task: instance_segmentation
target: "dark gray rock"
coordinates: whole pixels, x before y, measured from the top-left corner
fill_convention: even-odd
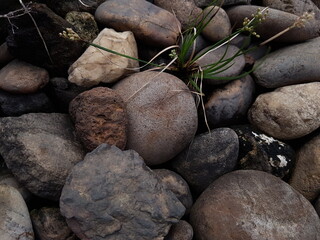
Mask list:
[[[19,182],[35,195],[52,200],[58,200],[66,178],[73,165],[83,159],[84,153],[81,145],[77,140],[73,131],[73,127],[68,115],[54,113],[50,114],[40,113],[34,114],[27,114],[20,117],[10,117],[0,118],[0,153],[4,159],[7,165]]]
[[[192,240],[193,238],[193,229],[191,225],[187,222],[183,220],[181,220],[176,224],[172,225],[172,226],[170,229],[169,234],[163,239],[166,240]]]
[[[237,161],[239,147],[238,136],[234,131],[228,128],[213,129],[210,133],[201,134],[195,137],[191,144],[171,162],[173,169],[179,173],[189,184],[191,190],[198,194],[205,190],[213,181],[222,175],[235,169]]]
[[[12,59],[13,61],[13,56],[9,53],[8,48],[6,42],[5,42],[0,45],[0,64],[6,64],[10,62]]]
[[[250,4],[251,0],[222,0],[224,1],[221,0],[216,2],[217,5],[220,5],[222,2],[223,6],[227,6],[241,4]],[[194,0],[195,4],[200,7],[206,7],[210,5],[214,1],[210,0]]]
[[[162,239],[168,232],[171,224],[176,223],[184,215],[185,208],[172,192],[168,190],[145,164],[143,160],[134,150],[122,151],[114,146],[103,144],[87,155],[85,159],[74,167],[67,179],[60,200],[60,207],[62,215],[66,217],[68,225],[79,238],[101,240],[105,239],[150,240]]]
[[[241,169],[252,170],[258,170],[267,172],[281,178],[288,176],[292,169],[295,161],[295,153],[293,149],[289,145],[285,143],[268,136],[257,130],[252,128],[252,126],[248,125],[240,125],[238,126],[232,126],[232,128],[237,134],[239,138],[239,166]]]

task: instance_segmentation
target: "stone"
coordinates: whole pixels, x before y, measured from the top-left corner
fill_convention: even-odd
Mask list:
[[[11,94],[0,90],[0,116],[18,116],[29,113],[34,113],[41,112],[46,113],[54,111],[53,103],[45,93],[41,91],[33,94],[27,94],[21,95]]]
[[[110,145],[114,145],[121,149],[125,149],[127,138],[127,133],[128,123],[125,105],[121,97],[112,89],[104,87],[97,87],[80,94],[72,100],[69,106],[69,113],[75,125],[76,133],[79,138],[87,150],[91,151],[103,143],[106,143]]]
[[[305,136],[320,127],[320,123],[319,119],[320,113],[320,97],[319,93],[320,89],[320,82],[313,82],[315,83],[300,84],[279,88],[271,92],[259,95],[252,106],[249,110],[248,115],[249,121],[260,130],[273,137],[282,140],[296,139]]]
[[[108,0],[101,4],[97,9],[95,13],[96,21],[103,26],[115,29],[117,31],[132,31],[137,39],[143,42],[154,46],[167,47],[175,44],[180,33],[181,25],[178,19],[171,13],[151,3],[144,0]]]
[[[49,73],[44,69],[16,59],[9,63],[4,67],[0,71],[0,89],[10,93],[17,94],[29,94],[34,93],[46,86],[49,81]]]
[[[262,40],[268,39],[272,37],[278,33],[289,27],[296,21],[299,16],[294,14],[271,8],[269,8],[267,16],[265,21],[264,21],[255,28],[255,31],[260,35]],[[274,42],[295,43],[305,41],[319,36],[320,30],[320,26],[318,20],[311,20],[306,23],[304,27],[300,28],[294,28],[273,40]],[[261,10],[261,6],[249,5],[240,5],[231,8],[226,11],[230,19],[231,25],[236,29],[242,27],[243,21],[245,17],[251,18],[251,15],[256,13],[259,7]]]
[[[30,215],[35,233],[38,239],[45,240],[77,240],[75,235],[68,226],[65,219],[61,214],[59,208],[49,207],[43,207],[39,209],[33,209],[30,213]]]
[[[13,28],[9,28],[9,34],[6,40],[10,53],[15,57],[37,66],[43,67],[56,76],[65,76],[68,68],[74,61],[80,57],[84,50],[84,43],[80,41],[75,41],[61,37],[58,35],[67,29],[65,28],[72,28],[72,25],[49,9],[45,4],[31,3],[28,6],[33,14],[33,20],[37,23],[37,28],[36,28],[34,23],[28,14],[22,14],[12,17],[10,21],[17,27]],[[42,38],[39,36],[38,29],[41,32]],[[44,41],[46,45],[45,48]]]
[[[286,183],[280,179],[270,174],[261,171],[249,170],[240,170],[226,174],[211,184],[197,200],[192,209],[190,216],[190,222],[194,230],[195,239],[208,240],[216,239],[231,240],[259,240],[263,239],[274,240],[295,239],[312,240],[320,238],[320,220],[310,202]]]
[[[98,36],[99,30],[96,22],[93,15],[87,12],[83,12],[71,11],[66,14],[65,19],[67,21],[71,24],[72,24],[74,30],[78,33],[81,38],[87,42],[91,42]]]
[[[203,11],[203,15],[206,16],[206,20],[212,18],[208,23],[206,27],[203,29],[202,34],[205,37],[209,40],[213,42],[217,42],[227,37],[231,34],[231,24],[228,16],[224,9],[217,6],[210,6]]]
[[[320,217],[320,198],[319,196],[314,204],[314,207],[319,217]]]
[[[6,64],[10,62],[12,59],[13,61],[13,56],[9,53],[8,48],[6,42],[5,42],[0,45],[0,64]]]
[[[248,170],[258,170],[267,172],[276,176],[282,178],[288,177],[291,172],[295,162],[295,152],[291,146],[285,143],[266,135],[254,128],[250,125],[238,125],[230,127],[238,134],[239,140],[239,145],[238,168]]]
[[[219,129],[214,129],[209,133],[200,134],[195,137],[191,144],[172,161],[171,162],[173,169],[183,177],[188,183],[192,191],[197,195],[204,191],[215,179],[235,169],[237,165],[237,161],[239,146],[238,136],[232,129],[226,128],[217,128]]]
[[[320,70],[317,61],[317,57],[320,53],[320,37],[298,44],[296,44],[279,49],[269,54],[264,58],[257,61],[255,65],[256,69],[253,73],[254,74],[256,83],[267,88],[276,88],[296,84],[311,82],[320,81]]]
[[[187,183],[181,176],[174,172],[167,169],[154,169],[153,171],[155,174],[167,188],[167,189],[172,191],[183,205],[186,209],[185,215],[189,213],[193,203],[193,199],[188,185]]]
[[[114,146],[103,144],[93,151],[87,154],[84,160],[74,167],[68,177],[64,186],[60,200],[60,208],[62,215],[66,217],[67,223],[74,233],[81,239],[94,239],[98,240],[107,239],[130,239],[153,240],[162,239],[169,231],[171,225],[178,222],[184,213],[185,209],[181,202],[177,199],[173,193],[165,187],[155,175],[144,163],[143,159],[133,150],[122,151]]]
[[[215,2],[216,5],[220,5],[227,6],[241,4],[250,4],[251,2],[251,0],[222,0]],[[200,7],[207,7],[212,4],[213,1],[211,0],[194,0],[195,4]]]
[[[235,56],[240,50],[239,48],[233,45],[229,44],[230,45],[225,45],[215,50],[208,53],[202,57],[201,57],[195,62],[204,69],[206,65],[217,63],[215,62],[226,60]],[[217,78],[224,77],[235,77],[239,75],[243,71],[245,64],[245,57],[241,54],[233,59],[231,62],[224,66],[225,61],[217,65],[222,67],[217,71],[218,73],[212,73],[212,78],[217,77]],[[202,80],[203,82],[211,85],[224,84],[232,80],[210,79],[206,78]],[[198,55],[200,55],[208,51],[209,47],[202,50]],[[221,72],[218,71],[224,70],[225,70]]]
[[[35,195],[43,198],[58,201],[62,188],[69,172],[75,164],[83,159],[84,153],[83,148],[75,136],[73,127],[68,115],[56,113],[49,114],[43,113],[33,113],[23,115],[20,117],[10,117],[0,118],[0,153],[4,159],[8,167],[20,183]]]
[[[201,15],[203,11],[195,5],[194,0],[170,0],[172,1],[164,0],[155,0],[154,3],[156,5],[174,14],[180,22],[181,24],[182,30],[186,30],[190,28],[190,27],[194,27],[197,22],[197,20]]]
[[[132,149],[139,153],[145,161],[147,165],[155,165],[163,163],[171,159],[186,147],[192,140],[197,129],[198,123],[197,110],[194,99],[186,85],[178,78],[168,73],[151,71],[147,71],[134,74],[120,81],[113,87],[123,99],[126,105],[129,125],[128,132],[127,148]]]
[[[0,194],[1,198],[0,211],[0,233],[1,239],[6,240],[15,240],[19,239],[24,240],[34,240],[34,235],[30,218],[27,206],[22,197],[20,193],[13,187],[6,185],[0,185]]]
[[[312,0],[315,5],[319,8],[320,8],[320,0]]]
[[[309,200],[312,201],[316,199],[319,195],[320,191],[320,177],[319,179],[320,173],[320,134],[317,135],[303,145],[297,152],[296,157],[296,163],[290,179],[289,184]]]
[[[168,235],[163,239],[166,240],[192,240],[193,238],[193,229],[191,225],[187,222],[183,220],[181,220],[176,224],[172,225]]]
[[[79,59],[72,64],[68,71],[68,80],[71,82],[83,87],[89,87],[97,85],[101,82],[106,83],[112,83],[129,74],[136,71],[132,69],[139,67],[138,61],[134,60],[115,54],[107,52],[93,46],[89,46]],[[119,33],[111,29],[104,28],[98,36],[93,42],[93,43],[119,53],[132,57],[137,58],[138,56],[137,46],[132,32],[126,31],[128,32]]]
[[[220,88],[213,90],[210,95],[207,102],[205,104],[205,109],[207,120],[210,126],[214,127],[225,126],[238,123],[243,120],[247,116],[247,112],[253,102],[253,98],[255,89],[255,85],[253,80],[250,75],[248,75],[240,79],[231,82]]]

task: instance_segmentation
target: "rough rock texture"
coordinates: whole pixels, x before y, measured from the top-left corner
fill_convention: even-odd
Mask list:
[[[290,26],[295,22],[298,16],[290,13],[271,8],[270,8],[267,16],[265,21],[264,21],[255,28],[256,32],[261,36],[261,39],[268,39],[278,33]],[[306,23],[306,25],[302,28],[294,28],[279,37],[274,40],[276,42],[284,42],[289,43],[300,42],[320,36],[320,26],[319,21],[315,20]],[[236,29],[242,27],[243,19],[246,17],[251,17],[251,14],[255,14],[260,6],[248,5],[241,5],[239,6],[233,7],[227,10],[232,26]]]
[[[290,173],[295,162],[295,153],[293,149],[288,144],[284,143],[266,135],[254,128],[250,125],[239,125],[237,126],[233,126],[231,127],[237,134],[239,138],[239,168],[249,170],[258,170],[267,172],[272,174],[278,177],[283,178]]]
[[[113,28],[118,31],[132,31],[137,39],[149,44],[156,46],[165,47],[176,44],[176,41],[179,35],[179,30],[181,25],[177,18],[171,13],[144,0],[110,0],[106,1],[98,7],[95,13],[95,17],[98,23],[102,24],[104,26]]]
[[[320,81],[320,70],[317,56],[320,56],[320,37],[302,43],[293,45],[273,52],[257,62],[255,67],[259,66],[254,72],[255,80],[257,84],[267,88],[275,88],[295,84]]]
[[[77,140],[73,131],[72,123],[67,115],[55,113],[51,114],[39,113],[34,114],[27,114],[20,117],[8,117],[0,119],[0,153],[4,159],[7,165],[19,182],[35,195],[52,200],[58,200],[67,175],[74,164],[82,160],[84,153],[81,145]]]
[[[275,91],[269,93],[261,94],[249,110],[248,117],[252,124],[269,135],[278,139],[295,139],[306,135],[317,129],[320,125],[319,116],[320,118],[320,97],[319,93],[320,89],[320,82],[316,82],[312,83],[288,86],[276,89]]]
[[[187,222],[183,220],[181,220],[176,224],[172,225],[172,226],[170,229],[169,234],[163,239],[166,240],[192,240],[193,238],[193,229],[191,225]]]
[[[14,188],[10,186],[6,185],[0,185],[0,229],[0,233],[1,239],[6,240],[34,240],[34,235],[28,209],[22,197],[18,191]]]
[[[60,209],[52,207],[50,208],[44,207],[40,209],[35,209],[30,212],[30,215],[35,233],[38,239],[45,240],[74,240],[76,239],[75,235],[68,226],[64,217],[60,213]]]
[[[0,89],[4,90],[7,92],[15,94],[27,94],[34,93],[45,86],[49,81],[49,76],[48,72],[44,69],[19,60],[15,59],[8,64],[0,70]]]
[[[197,200],[192,209],[190,217],[190,222],[193,227],[196,240],[259,240],[263,239],[274,240],[312,240],[320,238],[320,220],[310,202],[286,183],[272,175],[261,171],[247,170],[240,170],[225,175],[213,182]]]
[[[320,177],[319,179],[320,173],[320,133],[314,137],[309,141],[302,146],[297,153],[296,160],[295,168],[292,174],[290,181],[289,180],[290,185],[311,201],[318,197],[320,192]]]
[[[128,137],[127,148],[135,150],[140,154],[147,164],[152,165],[163,163],[171,159],[186,147],[190,143],[194,136],[198,125],[197,111],[194,99],[186,85],[181,80],[170,74],[166,73],[161,73],[153,71],[137,73],[120,81],[113,87],[123,99],[126,105],[129,121]]]
[[[125,149],[127,138],[127,129],[128,121],[124,103],[120,96],[112,89],[104,87],[98,87],[80,94],[72,100],[69,106],[69,112],[71,117],[75,124],[76,133],[79,138],[87,149],[91,151],[103,143],[114,145],[121,149]]]
[[[80,86],[87,87],[97,85],[101,82],[107,83],[111,83],[128,74],[135,72],[129,68],[134,68],[138,67],[138,62],[134,60],[104,51],[93,46],[89,46],[79,59],[72,64],[68,71],[69,75],[68,80]],[[131,57],[137,58],[138,56],[137,46],[132,32],[126,31],[128,32],[119,33],[111,29],[104,28],[98,36],[93,42],[93,43]]]
[[[175,171],[176,171],[188,182],[191,189],[197,194],[199,194],[203,191],[216,179],[222,175],[235,169],[237,161],[239,147],[238,136],[234,131],[228,128],[213,129],[210,133],[201,134],[195,137],[191,144],[172,161],[172,165]]]
[[[74,167],[67,180],[62,192],[60,200],[60,207],[62,215],[66,217],[68,225],[77,235],[81,239],[87,239],[104,240],[102,239],[155,240],[162,239],[168,232],[171,224],[178,222],[179,218],[183,216],[185,209],[181,203],[170,190],[166,189],[150,169],[144,164],[143,160],[134,150],[122,151],[114,146],[102,144],[97,149],[86,155],[85,159]]]
[[[237,123],[242,120],[247,116],[247,112],[253,101],[253,96],[255,88],[255,84],[249,74],[247,76],[229,83],[222,88],[218,88],[213,91],[205,104],[206,117],[210,126],[215,127],[220,126],[224,126]]]

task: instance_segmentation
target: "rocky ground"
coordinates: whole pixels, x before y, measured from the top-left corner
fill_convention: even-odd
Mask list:
[[[197,106],[195,94],[190,91],[181,75],[170,72],[159,72],[150,66],[139,69],[139,62],[97,49],[84,43],[59,36],[68,28],[72,28],[83,39],[136,58],[148,60],[163,49],[176,44],[181,32],[191,26],[195,18],[204,12],[211,0],[117,0],[63,1],[43,0],[25,4],[25,10],[18,1],[0,2],[0,235],[1,240],[105,240],[306,240],[320,239],[320,89],[320,0],[225,0],[217,15],[209,23],[197,41],[196,50],[198,52],[227,36],[241,25],[245,17],[251,17],[259,8],[270,7],[266,20],[255,29],[261,38],[252,40],[249,46],[255,46],[293,24],[305,12],[314,12],[315,19],[306,22],[304,27],[292,29],[266,45],[235,58],[229,68],[218,74],[223,77],[236,76],[255,67],[251,74],[234,81],[215,81],[204,79],[204,106]],[[237,52],[249,38],[241,34],[229,45],[212,52],[197,62],[201,67]],[[163,53],[154,63],[168,63],[171,59]],[[204,114],[211,129],[206,128]]]

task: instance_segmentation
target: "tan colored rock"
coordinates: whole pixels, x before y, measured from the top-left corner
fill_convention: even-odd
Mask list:
[[[300,138],[312,132],[320,127],[320,107],[319,103],[320,101],[320,82],[313,82],[313,83],[293,85],[279,88],[274,91],[260,95],[250,109],[248,115],[249,121],[255,126],[269,135],[275,138],[284,140]]]
[[[4,67],[0,71],[0,89],[11,93],[24,94],[34,93],[45,86],[49,81],[49,76],[48,71],[44,69],[16,59],[9,63]]]
[[[80,86],[88,87],[97,85],[101,82],[106,83],[110,83],[114,82],[128,74],[135,72],[132,68],[138,67],[138,62],[135,60],[129,59],[97,48],[90,45],[88,48],[77,61],[72,64],[68,71],[69,75],[68,80]],[[128,31],[120,33],[115,31],[112,29],[104,28],[93,42],[93,43],[128,56],[136,58],[138,57],[137,45],[133,33]]]
[[[290,185],[311,201],[315,199],[319,195],[320,191],[320,133],[302,146],[299,150],[296,155],[296,163],[295,168],[292,174],[290,181],[289,180]]]

